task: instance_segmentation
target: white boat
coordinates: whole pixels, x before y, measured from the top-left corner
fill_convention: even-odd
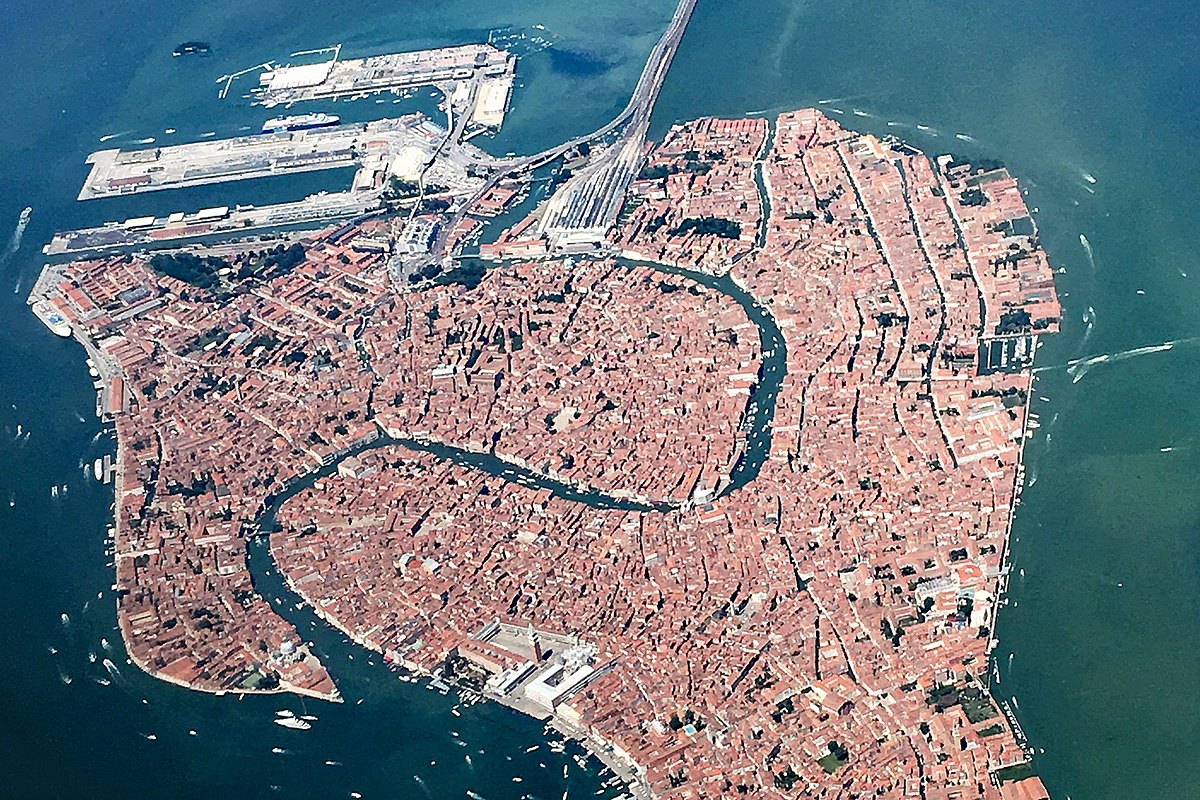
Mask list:
[[[103,463],[102,459],[98,458],[94,460],[93,469],[94,476],[97,481],[102,480],[103,474]]]
[[[291,729],[302,730],[307,730],[312,727],[309,722],[291,717],[282,717],[274,720],[275,724]]]
[[[38,301],[33,304],[31,309],[37,318],[50,330],[59,337],[70,338],[72,330],[70,324],[62,315],[45,301]]]
[[[286,717],[290,718],[295,716],[294,712],[286,709],[276,711],[276,715],[279,717]]]

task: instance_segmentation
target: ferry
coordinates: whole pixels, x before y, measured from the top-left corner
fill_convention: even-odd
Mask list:
[[[293,116],[271,118],[262,124],[261,133],[272,133],[330,127],[340,124],[340,117],[323,113],[316,113]]]
[[[282,717],[274,720],[275,724],[291,729],[302,730],[307,730],[312,727],[309,722],[291,717]]]

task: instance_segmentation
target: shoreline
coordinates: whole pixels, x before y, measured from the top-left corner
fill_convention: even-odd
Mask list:
[[[568,739],[574,741],[622,780],[637,800],[653,800],[656,796],[642,776],[644,768],[634,762],[620,758],[615,751],[616,745],[592,731],[576,726],[555,712],[536,714],[528,707],[491,693],[471,689],[481,700],[493,702],[512,711],[542,722]],[[270,566],[281,579],[284,586],[301,601],[325,624],[363,649],[387,658],[420,678],[436,680],[437,676],[433,671],[404,657],[398,653],[389,653],[381,647],[371,643],[345,625],[297,587],[289,574],[279,566],[271,546],[270,533],[263,531],[258,535]],[[464,688],[452,683],[454,689],[461,693]],[[448,653],[439,663],[446,663]]]

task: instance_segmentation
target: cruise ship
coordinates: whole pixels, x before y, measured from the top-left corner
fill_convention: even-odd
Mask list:
[[[57,335],[63,337],[70,337],[72,333],[70,323],[55,309],[44,300],[36,302],[32,305],[32,310],[35,315],[47,328]]]
[[[340,117],[323,113],[315,113],[292,116],[278,117],[267,120],[263,125],[261,131],[263,133],[271,133],[328,127],[337,125],[340,121]]]

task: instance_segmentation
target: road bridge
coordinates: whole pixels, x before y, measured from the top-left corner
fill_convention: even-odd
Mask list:
[[[495,170],[440,231],[429,254],[434,259],[449,257],[446,247],[449,236],[479,199],[504,179],[531,171],[555,160],[585,144],[593,144],[620,130],[616,142],[596,153],[592,161],[558,190],[547,213],[555,213],[556,224],[549,234],[564,242],[588,235],[587,231],[610,227],[620,209],[620,200],[640,167],[641,149],[656,100],[695,7],[697,0],[680,0],[666,30],[654,47],[627,104],[617,116],[600,128],[535,154],[519,158],[489,161],[487,165]]]

